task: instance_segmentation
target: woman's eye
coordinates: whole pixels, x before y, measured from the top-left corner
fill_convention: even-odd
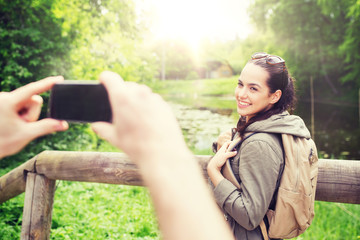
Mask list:
[[[238,82],[238,86],[243,86],[242,82]]]
[[[257,88],[253,87],[250,87],[250,90],[253,91],[257,91]]]

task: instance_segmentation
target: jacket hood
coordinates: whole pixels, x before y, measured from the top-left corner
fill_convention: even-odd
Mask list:
[[[304,122],[300,117],[295,115],[291,115],[286,111],[282,112],[282,113],[274,115],[267,119],[260,121],[255,122],[247,127],[246,132],[261,132],[272,133],[289,134],[300,137],[310,138],[311,135]]]

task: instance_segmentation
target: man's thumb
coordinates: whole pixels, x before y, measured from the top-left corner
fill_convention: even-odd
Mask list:
[[[68,123],[65,121],[63,121],[47,118],[35,122],[29,123],[26,125],[29,134],[32,138],[36,138],[40,136],[46,135],[55,132],[60,131],[64,131],[68,129]]]
[[[95,133],[99,135],[102,138],[106,140],[114,145],[117,145],[115,144],[116,140],[116,132],[112,124],[105,122],[96,122],[91,124],[91,127]]]

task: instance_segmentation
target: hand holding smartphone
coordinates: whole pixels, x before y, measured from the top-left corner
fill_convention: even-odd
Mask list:
[[[100,121],[112,122],[112,113],[110,104],[108,94],[104,86],[100,83],[96,81],[84,80],[66,80],[62,82],[55,84],[51,90],[49,108],[48,112],[50,118],[69,121],[70,122],[79,122],[84,123]]]

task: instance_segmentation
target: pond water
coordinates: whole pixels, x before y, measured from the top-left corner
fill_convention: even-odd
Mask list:
[[[221,133],[235,127],[238,119],[235,102],[233,98],[214,97],[207,97],[163,96],[171,105],[182,129],[185,138],[190,148],[197,154],[210,154],[212,142],[216,140],[217,136]],[[319,152],[320,158],[343,159],[360,159],[360,132],[358,110],[356,106],[337,106],[326,104],[315,104],[315,134],[314,138]],[[297,108],[296,114],[303,118],[308,128],[311,129],[311,118],[310,103],[304,102],[299,102]]]
[[[317,103],[314,107],[315,112],[314,116],[315,128],[314,138],[319,152],[323,158],[329,158],[333,159],[337,158],[342,159],[347,159],[360,160],[360,127],[359,110],[357,106],[335,105],[321,103]],[[299,102],[296,113],[303,118],[309,129],[311,129],[311,107],[309,102]]]
[[[209,154],[211,152],[211,148],[212,144],[216,139],[219,134],[228,130],[235,126],[236,122],[234,118],[220,114],[211,112],[210,110],[204,109],[199,109],[189,106],[178,104],[171,103],[171,105],[176,116],[182,129],[185,139],[190,148],[197,153]]]

